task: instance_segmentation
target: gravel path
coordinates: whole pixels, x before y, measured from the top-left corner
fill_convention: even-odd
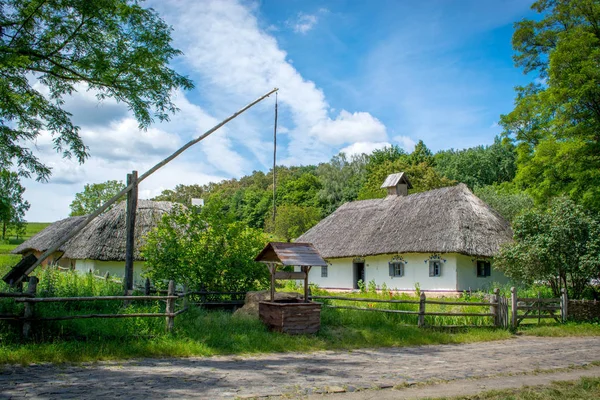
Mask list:
[[[366,388],[387,388],[407,383],[474,378],[510,373],[528,372],[585,365],[600,360],[600,337],[537,338],[533,337],[518,337],[510,340],[467,344],[318,352],[309,354],[287,353],[245,357],[229,356],[202,358],[141,359],[116,362],[105,362],[76,365],[36,365],[27,367],[13,366],[0,367],[0,399],[15,398],[61,399],[106,398],[148,399],[155,398],[242,398],[284,395],[291,396],[303,396],[320,393],[350,392]]]

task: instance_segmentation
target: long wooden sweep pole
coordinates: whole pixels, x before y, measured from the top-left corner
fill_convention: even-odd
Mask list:
[[[21,275],[13,284],[17,284],[22,281],[24,276],[30,273],[46,259],[56,251],[65,243],[76,235],[94,219],[134,187],[134,184],[138,184],[147,178],[159,169],[171,161],[192,146],[206,138],[224,125],[266,98],[278,91],[278,87],[274,89],[247,105],[198,137],[190,141],[165,159],[154,166],[139,177],[136,182],[130,184],[113,197],[91,214],[90,214],[86,220],[71,231],[65,236],[61,238],[42,254],[38,260]]]

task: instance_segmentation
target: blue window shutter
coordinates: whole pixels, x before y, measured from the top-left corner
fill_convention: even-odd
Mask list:
[[[389,262],[389,276],[394,277],[395,275],[394,264],[393,262]]]
[[[429,262],[429,276],[432,277],[434,276],[434,262],[430,261]]]

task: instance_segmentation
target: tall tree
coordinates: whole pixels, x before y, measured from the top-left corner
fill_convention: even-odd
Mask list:
[[[556,296],[560,294],[560,287],[569,288],[571,298],[580,298],[587,288],[593,289],[590,285],[591,279],[598,279],[600,275],[600,223],[581,207],[566,197],[556,197],[547,209],[532,209],[517,217],[513,224],[515,242],[504,245],[495,260],[495,265],[516,281],[531,282],[541,280],[549,282]]]
[[[97,184],[86,184],[83,191],[76,194],[74,199],[70,206],[71,211],[70,216],[79,216],[89,214],[93,212],[125,188],[125,185],[122,181],[110,180],[105,182]],[[118,200],[122,201],[126,198],[124,196]],[[114,207],[114,205],[107,209],[107,211]]]
[[[17,173],[4,170],[0,170],[0,221],[2,225],[2,240],[7,239],[7,234],[11,229],[15,229],[19,233],[24,226],[24,216],[26,211],[30,208],[30,204],[22,198],[25,190],[21,185]]]
[[[71,120],[71,114],[62,108],[65,96],[72,94],[79,84],[96,92],[99,101],[109,96],[128,105],[143,129],[155,119],[164,120],[177,109],[170,98],[176,88],[192,88],[192,81],[170,69],[169,62],[181,52],[171,47],[170,29],[152,9],[145,9],[135,0],[97,0],[93,1],[71,0],[2,0],[0,7],[0,169],[15,168],[20,176],[36,175],[38,180],[46,180],[51,174],[50,168],[39,160],[31,151],[36,139],[44,130],[52,135],[55,150],[67,157],[73,156],[82,163],[87,156],[87,149],[79,134],[79,129]]]
[[[318,209],[314,207],[308,207],[293,205],[283,205],[278,208],[275,221],[269,215],[265,220],[265,231],[273,234],[279,239],[289,242],[293,239],[297,238],[320,221],[320,213]]]
[[[518,170],[515,181],[520,186],[526,188],[538,203],[547,203],[550,198],[558,194],[565,194],[589,208],[600,211],[600,114],[600,3],[595,0],[539,0],[531,7],[541,14],[540,19],[517,21],[513,39],[516,65],[535,78],[535,82],[523,87],[518,87],[514,111],[501,117],[501,123],[507,136],[513,137],[517,141],[518,160]]]
[[[318,194],[319,200],[323,205],[324,215],[328,215],[341,205],[346,202],[355,200],[366,179],[366,168],[368,156],[362,155],[354,155],[349,160],[343,152],[331,158],[329,163],[320,164],[317,170],[317,174],[321,183],[322,187]]]

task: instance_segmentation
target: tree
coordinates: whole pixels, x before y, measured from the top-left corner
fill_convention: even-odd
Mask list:
[[[512,181],[516,173],[516,154],[515,147],[510,140],[502,140],[497,136],[491,146],[479,146],[462,150],[449,150],[441,151],[435,154],[435,169],[442,175],[454,180],[467,184],[472,190],[477,187]]]
[[[495,266],[504,271],[506,275],[515,280],[530,283],[537,280],[548,281],[556,297],[560,292],[560,287],[568,288],[570,297],[580,298],[589,286],[591,279],[600,277],[600,222],[586,212],[584,208],[566,197],[556,197],[547,210],[533,209],[517,217],[513,224],[514,242],[503,246],[495,259]]]
[[[181,52],[171,47],[170,29],[153,10],[143,8],[135,0],[102,0],[92,1],[70,0],[5,0],[0,3],[0,141],[0,169],[15,168],[20,176],[36,175],[38,180],[47,180],[51,173],[50,168],[39,160],[30,149],[43,131],[48,131],[52,135],[55,150],[67,157],[73,156],[82,163],[88,155],[86,147],[79,134],[79,128],[72,123],[71,114],[62,108],[64,99],[83,85],[87,90],[94,90],[99,100],[111,97],[126,104],[136,117],[141,128],[146,128],[154,119],[165,120],[176,108],[170,97],[176,88],[190,89],[193,85],[190,80],[169,68],[169,62]],[[35,83],[40,82],[43,90]]]
[[[126,187],[122,181],[110,180],[103,183],[95,184],[85,184],[83,192],[77,193],[74,200],[70,205],[71,212],[69,216],[78,216],[90,214],[117,194]],[[125,200],[125,195],[119,199],[119,202]],[[105,210],[109,211],[114,205]]]
[[[527,194],[517,189],[511,183],[505,182],[502,184],[497,184],[480,187],[475,187],[474,194],[486,203],[506,219],[510,222],[514,221],[516,217],[525,211],[531,210],[534,206],[534,200]]]
[[[169,214],[165,215],[155,230],[148,234],[146,244],[142,250],[143,255],[146,259],[146,274],[155,282],[172,279],[178,282],[185,282],[196,288],[204,287],[207,291],[246,291],[266,288],[269,282],[269,274],[265,265],[252,261],[267,243],[266,236],[259,230],[247,227],[244,223],[235,220],[232,214],[223,212],[223,204],[217,201],[211,201],[199,211],[177,207]]]
[[[420,141],[415,145],[414,151],[410,154],[408,158],[408,162],[413,165],[421,164],[425,164],[430,166],[434,164],[434,160],[433,155],[430,149],[426,146],[422,140],[418,140]]]
[[[7,234],[11,229],[15,229],[17,234],[21,233],[24,228],[24,216],[26,211],[30,208],[30,204],[22,197],[26,189],[21,186],[17,173],[4,170],[0,170],[0,220],[2,224],[2,240],[7,239]]]
[[[160,195],[156,196],[151,200],[160,201],[165,201],[176,202],[182,204],[186,206],[191,206],[191,199],[196,198],[203,199],[206,195],[206,188],[202,186],[194,184],[195,185],[187,185],[177,184],[173,190],[163,190]]]
[[[589,209],[600,210],[600,115],[600,28],[600,3],[594,0],[539,0],[531,7],[542,15],[539,19],[518,21],[513,37],[514,58],[516,65],[535,78],[535,82],[523,87],[518,87],[514,110],[501,118],[504,134],[516,140],[518,153],[516,183],[534,197],[538,204],[546,204],[553,195],[566,194]]]
[[[320,213],[318,209],[314,207],[308,207],[293,205],[284,205],[277,208],[276,218],[274,224],[271,215],[267,216],[265,220],[265,231],[271,233],[278,238],[289,242],[293,239],[297,238],[320,221]]]
[[[349,160],[343,152],[331,158],[329,163],[320,164],[317,169],[317,175],[321,183],[322,188],[318,193],[319,202],[323,205],[324,215],[328,215],[346,202],[356,200],[359,192],[365,181],[368,156],[363,155],[353,156]]]

